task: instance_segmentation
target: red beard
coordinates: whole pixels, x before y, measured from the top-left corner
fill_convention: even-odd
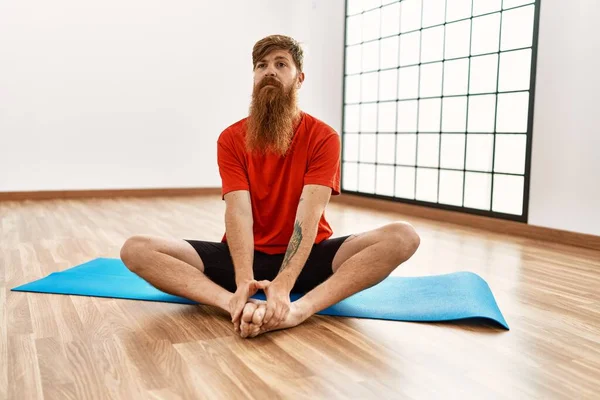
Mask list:
[[[287,92],[279,81],[271,77],[267,77],[254,87],[247,124],[246,147],[248,151],[264,154],[270,152],[282,156],[286,154],[291,144],[294,132],[295,124],[298,115],[297,104],[297,88],[293,85]]]

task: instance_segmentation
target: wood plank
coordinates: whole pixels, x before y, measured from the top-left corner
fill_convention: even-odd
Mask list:
[[[43,399],[43,394],[37,355],[34,339],[32,334],[10,334],[11,329],[9,324],[8,347],[8,399]]]
[[[7,312],[6,290],[4,286],[0,286],[0,399],[8,399],[8,371],[9,367],[8,358],[8,325]]]
[[[41,380],[44,398],[49,399],[77,399],[75,384],[71,376],[71,371],[72,367],[67,359],[64,344],[59,338],[50,337],[46,337],[35,341]]]

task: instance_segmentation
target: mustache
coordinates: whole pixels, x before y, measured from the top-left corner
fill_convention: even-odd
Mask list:
[[[278,88],[283,88],[283,84],[276,79],[272,77],[266,77],[262,79],[259,84],[259,89],[261,89],[264,87],[268,85],[272,85]]]

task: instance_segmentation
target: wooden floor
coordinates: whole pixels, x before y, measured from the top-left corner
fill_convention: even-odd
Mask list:
[[[393,220],[407,220],[414,224],[422,238],[420,250],[395,274],[409,276],[447,273],[462,270],[473,271],[487,280],[512,330],[506,331],[479,323],[412,323],[316,316],[293,330],[274,332],[248,341],[235,336],[226,315],[207,307],[70,296],[10,292],[13,287],[98,257],[118,257],[121,244],[131,234],[146,233],[173,237],[219,240],[224,228],[222,213],[225,207],[218,196],[197,197],[0,202],[0,399],[96,399],[302,398],[487,399],[596,399],[600,390],[600,252],[500,235],[447,224],[333,204],[326,211],[337,236],[370,229]]]

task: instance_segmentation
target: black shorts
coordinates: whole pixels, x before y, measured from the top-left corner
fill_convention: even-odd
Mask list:
[[[348,236],[331,238],[314,245],[308,258],[292,290],[295,293],[306,293],[326,280],[332,275],[332,262],[339,248]],[[234,267],[228,245],[224,243],[193,240],[186,240],[196,250],[203,262],[205,268],[204,273],[209,279],[231,292],[235,292],[236,287]],[[256,250],[254,256],[253,268],[255,280],[266,280],[273,281],[277,275],[282,264],[285,254],[270,255]]]

